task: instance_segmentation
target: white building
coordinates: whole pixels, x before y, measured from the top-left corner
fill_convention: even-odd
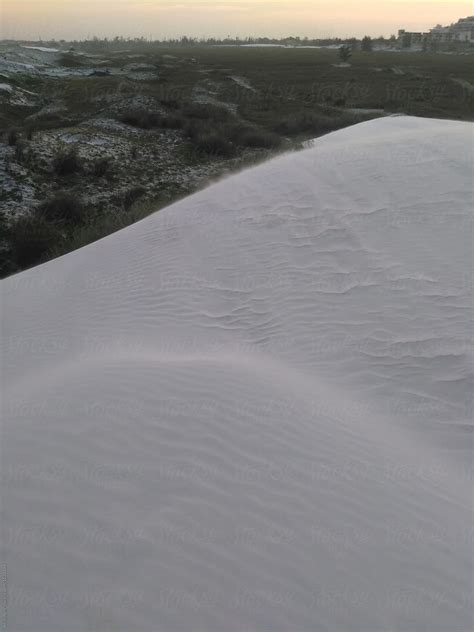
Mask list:
[[[474,16],[472,16],[461,19],[456,23],[446,27],[439,25],[430,30],[429,37],[435,41],[448,43],[449,42],[467,42],[474,43]]]
[[[437,44],[463,43],[474,43],[474,15],[461,19],[456,23],[446,26],[438,25],[431,29],[428,33],[414,32],[408,32],[404,30],[399,30],[398,37],[398,43],[401,48],[421,48],[425,45],[434,43]]]

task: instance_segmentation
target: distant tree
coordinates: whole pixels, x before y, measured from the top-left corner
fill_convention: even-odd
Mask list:
[[[362,39],[361,46],[361,50],[364,52],[372,52],[373,48],[373,43],[371,37],[367,36],[366,36]]]
[[[183,36],[180,41],[181,45],[184,46],[192,46],[196,44],[196,39],[190,37],[184,36]]]
[[[346,62],[350,59],[352,55],[352,51],[350,47],[346,45],[344,45],[339,48],[339,55],[340,59],[344,62]]]
[[[349,45],[351,49],[352,53],[357,52],[359,45],[357,38],[352,38],[347,41],[347,45]]]

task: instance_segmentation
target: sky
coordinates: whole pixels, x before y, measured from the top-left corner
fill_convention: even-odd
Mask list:
[[[158,39],[187,35],[200,37],[251,36],[270,36],[280,37],[292,35],[315,37],[382,35],[388,36],[402,28],[424,32],[436,24],[449,24],[473,13],[473,1],[455,0],[173,0],[0,0],[0,38],[49,39],[79,39],[95,36],[143,36]]]

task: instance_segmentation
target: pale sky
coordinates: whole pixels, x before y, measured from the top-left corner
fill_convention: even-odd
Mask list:
[[[280,37],[291,35],[314,37],[378,35],[389,35],[403,28],[410,30],[427,30],[438,23],[449,24],[474,13],[473,1],[454,0],[186,0],[0,0],[0,38],[50,39],[72,39],[90,36],[142,36],[156,38],[175,37],[185,35],[211,37],[259,35]]]

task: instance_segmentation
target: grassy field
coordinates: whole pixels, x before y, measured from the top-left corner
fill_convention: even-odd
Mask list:
[[[79,118],[95,110],[94,105],[107,95],[130,95],[139,93],[182,102],[189,100],[196,85],[204,80],[219,83],[219,98],[236,104],[242,114],[258,123],[270,126],[287,114],[322,105],[382,109],[388,112],[404,112],[408,114],[468,120],[473,118],[474,67],[472,55],[393,52],[354,53],[349,67],[339,67],[338,51],[331,49],[200,47],[146,49],[136,61],[156,64],[159,74],[157,81],[136,82],[114,76],[59,79],[47,79],[17,74],[16,81],[20,87],[66,98],[70,112]],[[0,125],[4,130],[11,123],[20,124],[31,111],[4,107],[0,113]],[[129,60],[123,53],[107,54],[109,67],[121,67]],[[250,91],[228,78],[232,75],[244,78],[254,88]],[[174,59],[164,62],[164,55]]]
[[[4,140],[5,169],[13,185],[0,191],[0,198],[17,215],[0,219],[8,237],[1,243],[3,276],[79,247],[121,228],[152,211],[204,185],[208,180],[279,152],[299,148],[302,141],[372,118],[397,113],[428,117],[473,120],[474,68],[471,55],[383,52],[355,53],[347,65],[341,64],[337,49],[214,47],[148,47],[142,51],[105,51],[93,57],[68,55],[59,64],[64,63],[62,76],[12,74],[7,81],[23,94],[36,95],[31,103],[20,105],[3,102],[0,109],[0,127]],[[44,215],[45,201],[57,206],[66,204],[64,192],[83,198],[81,221],[68,218],[68,208],[61,209],[60,222]],[[152,67],[152,74],[138,78],[125,71],[133,56],[133,64]],[[73,170],[57,166],[71,164],[70,150],[79,152],[72,158]],[[98,128],[98,122],[106,120],[107,127]],[[90,72],[92,63],[102,70]]]
[[[158,89],[169,94],[175,93],[185,98],[198,70],[202,67],[209,70],[209,78],[226,83],[226,98],[238,104],[239,108],[251,120],[269,126],[288,114],[323,105],[330,105],[342,107],[383,109],[387,112],[404,112],[412,115],[473,120],[474,65],[472,55],[380,52],[354,53],[349,67],[339,67],[338,51],[325,49],[240,48],[234,47],[182,49],[178,54],[192,55],[197,65],[164,74],[165,81]],[[250,91],[228,80],[229,74],[245,77],[256,92]],[[177,49],[160,49],[160,54],[178,55]]]

